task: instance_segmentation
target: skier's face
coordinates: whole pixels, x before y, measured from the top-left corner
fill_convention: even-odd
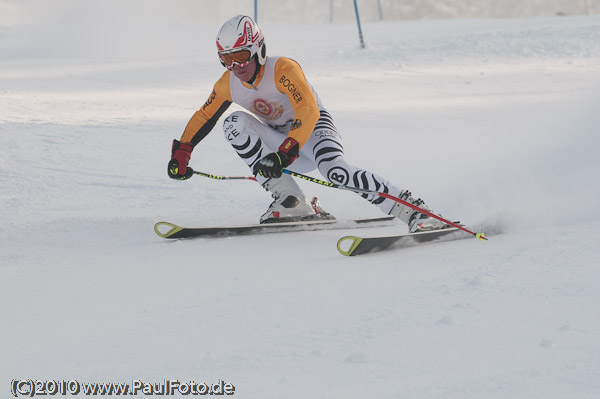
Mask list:
[[[257,67],[256,62],[250,61],[247,65],[241,66],[235,62],[230,69],[234,74],[237,78],[244,82],[250,82],[254,76]]]

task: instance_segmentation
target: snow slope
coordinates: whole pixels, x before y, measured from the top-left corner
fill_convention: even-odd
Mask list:
[[[271,54],[286,54],[299,61],[344,134],[346,155],[356,164],[379,173],[420,196],[444,216],[497,233],[487,242],[465,240],[353,258],[340,257],[334,244],[345,231],[308,232],[210,240],[164,241],[151,228],[158,219],[188,225],[252,224],[270,203],[270,196],[255,183],[214,181],[197,177],[185,182],[168,180],[166,172],[172,138],[178,138],[190,115],[202,104],[222,71],[211,41],[221,22],[110,30],[101,35],[92,30],[77,35],[66,26],[4,27],[0,29],[0,222],[0,286],[2,330],[0,384],[7,395],[12,378],[123,382],[171,379],[233,383],[236,398],[597,398],[600,394],[599,150],[600,16],[555,18],[392,22],[364,24],[367,49],[358,49],[355,25],[263,25]],[[192,167],[222,175],[249,173],[216,129],[194,152]],[[320,196],[323,206],[341,218],[375,216],[379,211],[355,195],[301,182],[306,192]],[[403,233],[405,227],[360,230],[365,235]]]

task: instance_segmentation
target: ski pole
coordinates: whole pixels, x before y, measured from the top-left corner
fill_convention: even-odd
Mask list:
[[[256,181],[256,178],[253,176],[227,176],[215,175],[198,171],[193,170],[193,174],[213,179],[218,180],[251,180]]]
[[[412,209],[441,221],[451,226],[459,229],[472,235],[480,240],[488,240],[483,233],[476,233],[469,230],[458,224],[452,222],[404,200],[386,193],[373,190],[359,188],[342,185],[329,182],[312,177],[285,169],[283,169],[282,172],[295,177],[314,183],[333,188],[367,194],[372,194],[395,201]]]

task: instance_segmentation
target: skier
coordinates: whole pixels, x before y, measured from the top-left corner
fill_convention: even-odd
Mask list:
[[[378,175],[350,164],[345,158],[341,137],[331,116],[321,102],[316,92],[307,80],[299,64],[290,58],[267,56],[263,34],[255,22],[248,16],[238,15],[225,23],[218,33],[216,41],[220,62],[227,69],[215,85],[207,101],[190,119],[179,141],[173,140],[171,160],[168,165],[169,177],[182,180],[190,178],[194,172],[188,166],[192,150],[213,128],[218,120],[233,102],[251,112],[235,111],[224,120],[223,129],[226,140],[249,167],[259,183],[271,194],[274,200],[259,220],[264,223],[331,218],[319,205],[316,197],[310,203],[292,176],[281,172],[285,168],[301,173],[317,169],[328,180],[333,183],[388,193],[431,212],[420,199],[414,199],[409,191],[400,189]],[[360,194],[386,214],[393,215],[407,224],[410,232],[426,231],[445,227],[444,223],[394,201],[371,194]]]

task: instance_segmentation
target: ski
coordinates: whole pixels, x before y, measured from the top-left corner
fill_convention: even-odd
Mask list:
[[[415,246],[422,243],[446,241],[462,239],[471,237],[472,236],[456,228],[446,228],[444,229],[408,234],[390,236],[372,237],[367,238],[352,236],[347,236],[343,237],[338,241],[337,246],[338,251],[343,255],[348,256],[353,256],[383,251],[391,249]]]
[[[155,224],[154,229],[157,235],[163,238],[172,239],[192,238],[201,237],[222,237],[271,233],[280,232],[310,231],[336,229],[382,226],[388,225],[396,219],[392,216],[350,220],[325,220],[276,223],[249,225],[218,227],[201,227],[195,228],[181,227],[169,222],[159,222]]]

